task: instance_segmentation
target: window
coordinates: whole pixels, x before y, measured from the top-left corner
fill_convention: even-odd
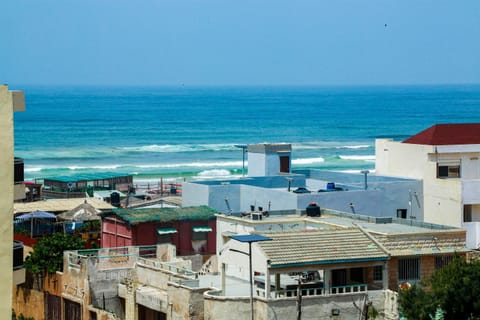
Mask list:
[[[399,218],[406,219],[407,217],[407,209],[397,209],[397,218]]]
[[[165,227],[161,228],[157,228],[156,230],[157,234],[157,244],[167,244],[172,243],[172,235],[173,235],[178,232],[177,231],[175,228],[169,227]]]
[[[463,216],[463,222],[472,222],[472,205],[464,205]]]
[[[383,279],[383,267],[381,266],[374,266],[373,273],[373,280],[376,281],[382,281]]]
[[[350,280],[354,283],[364,283],[364,272],[363,268],[351,268],[350,271]]]
[[[446,163],[439,163],[437,166],[437,177],[440,178],[459,178],[460,176],[460,164],[458,163],[444,164]]]
[[[399,281],[411,281],[420,280],[420,262],[419,258],[407,258],[405,259],[399,259],[398,262],[398,277]]]
[[[207,240],[207,232],[193,232],[192,235],[192,240]]]
[[[207,234],[212,231],[212,228],[209,226],[194,226],[192,229],[192,240],[196,241],[197,240],[207,240]]]
[[[447,265],[454,260],[454,256],[452,255],[448,256],[436,256],[435,259],[435,269],[439,269]]]
[[[157,237],[157,244],[171,244],[172,242],[172,235],[170,234],[158,234]]]

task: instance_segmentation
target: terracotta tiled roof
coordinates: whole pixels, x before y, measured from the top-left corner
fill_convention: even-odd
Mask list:
[[[467,251],[465,240],[465,236],[461,234],[444,234],[438,233],[434,235],[430,234],[416,235],[409,234],[401,235],[392,235],[387,236],[375,235],[375,238],[390,252],[392,256],[407,256],[431,254],[441,254],[458,252],[458,253]]]
[[[259,242],[258,244],[270,261],[273,268],[307,265],[322,264],[329,264],[350,262],[357,262],[377,260],[388,260],[388,254],[363,232],[357,228],[350,228],[346,229],[338,229],[317,231],[289,232],[276,232],[268,233],[262,232],[263,235],[272,239],[272,241]]]
[[[480,123],[464,123],[462,124],[437,124],[403,141],[403,143],[427,145],[451,145],[474,144],[480,144]]]

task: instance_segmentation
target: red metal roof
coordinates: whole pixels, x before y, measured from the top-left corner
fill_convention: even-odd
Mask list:
[[[437,124],[403,141],[403,143],[428,145],[451,145],[474,144],[480,144],[480,123],[464,123],[462,124]]]

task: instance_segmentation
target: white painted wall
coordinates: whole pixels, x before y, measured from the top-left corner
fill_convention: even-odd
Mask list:
[[[434,148],[431,146],[418,145],[412,144],[406,144],[388,139],[376,139],[376,175],[382,175],[400,177],[418,179],[422,179],[425,175],[429,174],[426,167],[429,153],[434,153]]]
[[[424,221],[458,227],[462,226],[464,204],[480,204],[480,162],[479,157],[480,145],[438,146],[428,146],[402,143],[379,138],[376,142],[377,154],[376,173],[385,175],[423,179],[424,213]],[[456,161],[461,164],[461,178],[447,178],[441,179],[437,178],[437,163]]]
[[[266,176],[267,174],[267,155],[263,153],[248,153],[248,176],[252,177],[259,176]]]

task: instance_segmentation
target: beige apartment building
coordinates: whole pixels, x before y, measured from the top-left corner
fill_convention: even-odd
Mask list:
[[[7,85],[0,85],[0,184],[1,188],[0,197],[0,218],[2,222],[0,225],[0,270],[0,302],[0,319],[7,319],[11,318],[12,303],[12,288],[15,276],[12,270],[13,262],[13,203],[16,198],[24,197],[24,185],[15,186],[14,181],[14,142],[13,119],[13,113],[17,111],[24,111],[25,107],[23,91],[10,91]],[[20,194],[15,194],[17,190]]]
[[[419,179],[423,180],[423,191],[418,193],[411,189],[408,218],[415,218],[423,201],[424,222],[427,222],[465,228],[467,232],[467,246],[471,248],[479,248],[480,242],[480,123],[462,123],[458,124],[441,124],[435,125],[403,141],[394,141],[390,139],[376,139],[376,173],[381,175]]]

